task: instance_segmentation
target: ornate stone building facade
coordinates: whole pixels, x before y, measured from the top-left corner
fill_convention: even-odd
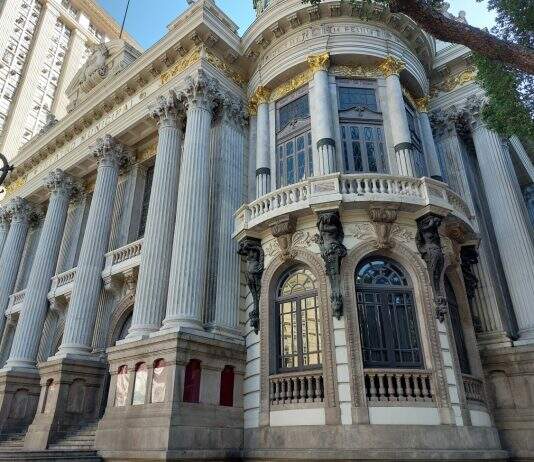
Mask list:
[[[110,42],[107,54],[97,54],[70,85],[70,112],[50,129],[31,140],[17,156],[0,213],[0,302],[1,316],[0,459],[121,460],[533,460],[534,250],[532,227],[532,157],[519,139],[503,140],[479,119],[485,96],[476,83],[468,49],[436,42],[406,17],[391,14],[380,5],[327,1],[311,8],[297,0],[256,2],[258,17],[243,36],[212,0],[198,0],[170,25],[166,37],[138,57],[121,41]],[[98,68],[119,70],[99,75]]]

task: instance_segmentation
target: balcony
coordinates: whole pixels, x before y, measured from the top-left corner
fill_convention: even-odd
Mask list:
[[[480,403],[484,403],[486,402],[484,389],[483,382],[471,376],[463,375],[463,381],[466,398],[469,401],[475,401]]]
[[[9,298],[8,306],[4,315],[8,316],[15,313],[20,312],[25,295],[27,289],[25,289],[11,295]]]
[[[385,369],[381,370],[377,369],[367,369],[364,373],[364,379],[367,399],[370,404],[391,403],[426,403],[434,401],[434,386],[431,372],[422,370]]]
[[[281,405],[311,403],[322,403],[324,400],[324,384],[322,372],[320,369],[319,371],[301,372],[274,375],[269,378],[270,393],[270,402],[272,406]]]
[[[395,206],[401,211],[416,212],[430,206],[449,214],[471,227],[471,213],[466,203],[444,183],[426,177],[420,178],[403,177],[384,174],[338,174],[310,178],[302,182],[283,187],[264,196],[247,205],[243,205],[235,214],[235,235],[247,230],[265,228],[270,220],[289,213],[303,215],[314,209],[324,209],[331,205],[343,204],[343,208],[354,208],[367,209],[370,205],[379,203]]]

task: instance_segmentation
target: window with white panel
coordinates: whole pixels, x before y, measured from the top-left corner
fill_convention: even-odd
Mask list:
[[[378,100],[374,81],[365,80],[337,79],[337,85],[338,105],[343,168],[346,173],[378,172],[383,173],[388,171],[388,166],[383,129],[383,122]]]
[[[304,87],[279,101],[276,106],[276,180],[278,188],[298,182],[313,175],[313,155],[310,118],[310,108],[307,87]]]

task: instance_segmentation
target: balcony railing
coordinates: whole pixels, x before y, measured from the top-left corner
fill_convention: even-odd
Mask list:
[[[476,401],[484,403],[486,402],[485,397],[484,387],[482,381],[470,376],[463,375],[463,379],[465,394],[467,400]]]
[[[395,370],[389,369],[385,370],[369,369],[364,371],[365,388],[368,401],[373,402],[430,402],[434,401],[434,387],[431,372],[418,370]]]
[[[22,307],[22,303],[25,297],[26,289],[25,289],[10,295],[7,309],[6,310],[6,315],[7,315],[20,311],[21,307]]]
[[[134,267],[139,266],[140,262],[140,257],[143,240],[140,239],[120,248],[106,254],[104,268],[102,275],[104,279],[110,277],[114,276]]]
[[[397,204],[400,210],[415,211],[424,207],[431,205],[447,210],[458,217],[463,221],[469,223],[471,216],[469,208],[462,198],[454,192],[444,183],[428,178],[418,178],[402,177],[385,174],[333,174],[324,176],[313,177],[301,182],[281,188],[257,199],[250,204],[242,206],[236,213],[235,233],[255,227],[283,214],[302,211],[308,208],[328,203],[341,202],[346,204],[361,203],[386,202],[390,204]]]
[[[286,374],[280,374],[270,377],[270,401],[272,405],[294,404],[301,403],[322,403],[324,400],[324,384],[322,371],[313,371],[304,373],[302,372]]]

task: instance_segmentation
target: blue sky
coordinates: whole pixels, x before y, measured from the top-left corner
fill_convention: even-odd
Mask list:
[[[126,22],[126,29],[146,50],[166,34],[166,26],[182,12],[187,8],[186,0],[130,0],[130,6]],[[487,11],[486,2],[478,3],[473,0],[448,0],[451,5],[450,12],[457,14],[460,9],[467,11],[467,18],[470,24],[480,27],[492,27],[495,16]],[[254,11],[252,7],[252,0],[216,0],[217,4],[240,26],[240,34],[244,32],[253,20],[254,16]],[[121,24],[127,0],[97,0]]]

